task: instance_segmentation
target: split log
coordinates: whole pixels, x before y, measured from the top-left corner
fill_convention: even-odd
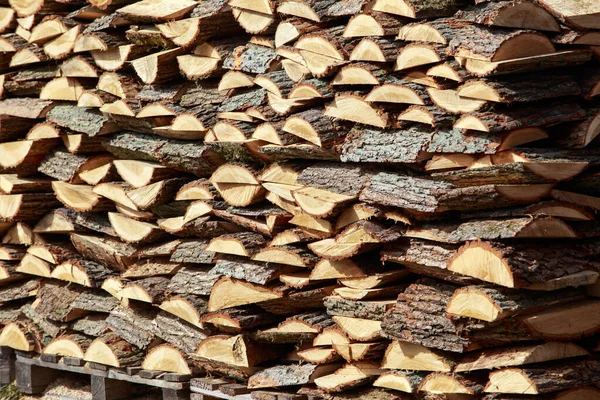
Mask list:
[[[560,73],[548,73],[543,75],[543,79],[540,79],[539,72],[534,74],[523,74],[500,79],[482,78],[478,80],[471,80],[464,83],[457,91],[457,95],[463,97],[473,99],[485,100],[504,103],[523,102],[531,102],[559,97],[574,96],[581,94],[580,88],[576,81],[568,74]]]
[[[382,300],[362,301],[348,300],[344,299],[339,296],[331,296],[324,299],[324,304],[327,310],[327,313],[333,316],[344,316],[353,318],[375,320],[381,321],[386,313],[394,304],[396,300]]]
[[[104,146],[105,138],[101,137],[91,137],[84,134],[71,134],[62,136],[63,143],[69,152],[74,154],[95,153],[99,153],[104,151]],[[113,168],[105,167],[107,163],[98,167],[93,167],[80,173],[80,178],[85,181],[86,179],[91,182],[104,180],[109,178]],[[109,168],[109,172],[103,174],[97,170],[104,168]],[[107,160],[109,157],[102,157],[101,159]],[[96,177],[96,175],[102,176],[100,178]]]
[[[56,105],[56,102],[49,100],[22,98],[12,98],[3,100],[0,103],[0,113],[4,115],[30,119],[44,118],[49,111]]]
[[[27,178],[19,177],[18,175],[2,174],[0,177],[0,190],[5,194],[18,194],[34,192],[49,192],[51,189],[51,180],[34,178]]]
[[[448,55],[446,51],[446,46],[440,44],[430,43],[411,43],[404,46],[397,54],[394,64],[394,71],[406,71],[418,67],[439,63],[448,59]]]
[[[476,370],[489,370],[531,364],[541,363],[556,360],[585,356],[589,353],[580,346],[571,343],[555,342],[548,342],[540,344],[516,346],[482,351],[478,351],[472,354],[466,355],[455,367],[455,372],[468,372]]]
[[[175,296],[171,295],[159,305],[161,309],[197,327],[204,328],[203,322],[202,318],[207,314],[207,302],[205,298],[198,296],[188,295]]]
[[[56,198],[67,207],[77,212],[94,212],[105,211],[113,209],[114,204],[108,200],[94,193],[91,186],[85,185],[79,185],[58,181],[53,181],[52,185]]]
[[[492,133],[510,131],[523,128],[557,124],[557,123],[581,120],[585,118],[584,111],[580,106],[576,104],[553,103],[541,108],[535,107],[522,106],[517,109],[508,109],[504,111],[496,112],[477,112],[464,115],[459,118],[454,124],[454,128],[465,129],[470,129]]]
[[[113,333],[107,333],[96,339],[89,346],[84,356],[85,361],[116,367],[118,368],[130,366],[139,366],[144,358],[144,352],[122,339],[117,335]]]
[[[472,375],[466,376],[455,373],[447,373],[435,372],[426,376],[418,386],[418,391],[432,393],[436,394],[442,391],[445,393],[471,395],[477,395],[483,392],[485,380],[480,377],[474,376]]]
[[[360,362],[352,364],[348,364],[338,370],[332,374],[315,379],[315,384],[320,388],[327,392],[337,392],[362,386],[370,383],[382,372],[376,364],[367,362]]]
[[[415,393],[418,391],[418,387],[428,374],[423,372],[388,371],[382,374],[377,378],[373,384],[373,386],[410,393]]]
[[[160,304],[165,299],[167,287],[170,280],[164,277],[157,276],[138,280],[123,287],[119,294],[120,297],[136,300],[153,304]]]
[[[42,154],[47,153],[57,146],[60,140],[57,138],[46,138],[48,139],[30,140],[24,140],[13,142],[7,142],[0,144],[0,153],[2,157],[0,161],[0,165],[3,173],[11,174],[15,174],[23,176],[31,175],[35,173],[38,165],[43,158]]]
[[[399,2],[392,2],[384,0],[377,0],[373,6],[373,10],[383,12],[404,16],[417,19],[447,17],[451,16],[465,4],[460,0],[445,0],[441,2],[436,2],[431,4],[427,3],[423,4],[414,0],[403,0]]]
[[[258,285],[228,277],[220,277],[214,284],[211,290],[208,306],[209,311],[216,311],[224,308],[228,308],[257,303],[282,297],[283,293]]]
[[[447,182],[436,181],[410,177],[385,172],[373,176],[360,195],[359,199],[368,203],[373,203],[385,206],[401,207],[421,212],[437,212],[451,210],[460,210],[496,208],[522,203],[530,203],[548,195],[551,185],[488,185],[459,188]],[[414,195],[414,200],[403,199],[399,194],[404,193]],[[515,194],[512,189],[520,187],[520,195]],[[427,190],[427,195],[422,194],[421,190]],[[526,187],[528,193],[524,193]]]
[[[207,338],[207,332],[180,319],[165,312],[159,312],[154,321],[154,326],[153,330],[156,335],[169,343],[182,352],[187,353],[193,352],[203,340]]]
[[[577,234],[569,225],[558,219],[539,217],[534,218],[522,218],[495,220],[475,220],[457,224],[428,224],[409,229],[403,236],[425,239],[439,242],[452,243],[465,242],[471,240],[492,240],[518,238],[555,237],[576,238]]]
[[[151,160],[160,162],[166,167],[194,174],[200,176],[206,176],[212,173],[222,162],[222,158],[207,147],[203,146],[198,146],[192,142],[188,142],[175,140],[157,140],[155,136],[129,133],[126,132],[116,135],[107,142],[106,149],[118,157],[124,159],[144,160],[149,161]]]
[[[381,367],[385,369],[416,370],[414,371],[430,371],[449,372],[453,369],[455,364],[452,358],[446,353],[430,348],[421,345],[403,341],[393,341],[388,348],[382,361]]]
[[[4,195],[0,195],[0,216],[4,222],[8,222],[34,220],[40,218],[44,213],[44,207],[55,207],[58,205],[56,200],[50,193],[23,193],[25,194]]]
[[[109,270],[102,265],[89,260],[79,259],[81,260],[76,260],[68,261],[58,265],[51,273],[51,277],[57,279],[72,282],[83,286],[95,288],[100,286],[105,279],[113,275],[113,272]]]
[[[22,321],[10,322],[5,326],[0,334],[0,345],[25,352],[36,351],[41,351],[44,345],[45,344],[40,332],[36,329],[35,324]],[[45,341],[48,343],[51,339]]]
[[[59,356],[83,359],[85,351],[86,351],[94,338],[80,334],[69,334],[67,335],[59,336],[50,342],[43,350],[43,354],[54,354]]]
[[[367,13],[354,14],[348,22],[344,31],[344,37],[366,37],[375,38],[379,36],[389,36],[396,35],[399,29],[407,20],[399,16],[383,12],[371,11]]]
[[[578,51],[559,51],[558,52],[511,60],[492,62],[467,58],[464,67],[471,73],[477,76],[484,76],[536,71],[572,65],[582,64],[589,61],[589,53]]]
[[[152,322],[156,316],[157,310],[139,307],[131,307],[119,306],[111,311],[106,321],[107,326],[122,339],[142,350],[147,349],[153,345],[155,341],[155,336],[152,330],[153,325]]]
[[[121,73],[109,72],[105,72],[98,78],[97,89],[123,99],[136,97],[141,89],[141,85],[137,80],[134,75]]]
[[[525,163],[519,162],[515,163],[511,162],[505,163],[499,165],[483,166],[480,168],[468,168],[470,169],[435,173],[431,175],[436,179],[449,182],[460,185],[461,183],[478,185],[501,184],[552,183],[558,181],[567,180],[572,178],[579,174],[586,167],[585,163],[557,160],[554,162],[541,162]]]
[[[501,324],[480,330],[474,329],[470,336],[471,340],[481,346],[493,346],[512,343],[516,341],[549,340],[573,340],[590,335],[598,330],[596,317],[593,310],[596,300],[582,300],[531,313],[526,316],[505,320],[510,326]],[[576,318],[580,313],[587,316],[585,321]],[[561,325],[563,321],[572,321],[568,327]]]
[[[313,289],[292,291],[294,290],[287,290],[284,296],[258,303],[260,307],[274,314],[283,315],[296,314],[310,310],[322,309],[322,306],[324,297],[331,295],[336,286],[326,286]]]
[[[174,198],[178,190],[181,188],[182,184],[189,182],[189,179],[183,177],[164,180],[145,186],[127,191],[126,196],[135,204],[135,208],[142,210],[147,210],[153,207],[171,202]]]
[[[278,346],[265,346],[249,340],[241,335],[236,336],[214,335],[204,340],[198,347],[194,355],[203,359],[227,364],[232,366],[248,368],[269,360],[279,357],[277,353]]]
[[[387,336],[436,349],[452,352],[463,352],[468,348],[469,340],[460,336],[459,328],[452,323],[445,315],[445,310],[456,287],[450,284],[424,279],[410,286],[398,296],[398,301],[394,308],[387,313],[381,325],[383,330]]]
[[[567,362],[542,368],[511,368],[503,369],[490,373],[490,379],[485,388],[485,392],[533,394],[539,394],[558,391],[579,386],[584,386],[597,381],[596,375],[600,364],[595,360],[584,361]]]
[[[113,123],[111,123],[107,117],[101,113],[93,109],[77,107],[69,105],[58,105],[47,113],[47,119],[52,122],[60,126],[67,128],[76,132],[80,132],[90,136],[103,135],[116,132],[119,128]]]
[[[576,253],[568,252],[568,260],[560,260],[549,254],[535,243],[504,244],[497,242],[472,242],[461,246],[436,244],[424,241],[410,240],[410,242],[387,247],[382,253],[382,260],[398,262],[406,266],[409,270],[443,279],[454,280],[464,284],[472,277],[507,287],[528,287],[539,290],[554,290],[567,287],[584,285],[598,273],[594,266],[579,259],[587,254],[595,254],[595,244],[582,244],[571,245],[576,247]],[[465,265],[468,254],[484,254],[490,261],[474,262],[472,258],[468,260],[469,266]],[[553,243],[554,249],[560,249],[560,244]],[[553,265],[558,262],[564,267],[557,268]],[[482,274],[482,263],[488,274]],[[568,270],[563,265],[569,265]],[[477,259],[482,260],[479,255]]]
[[[123,215],[123,214],[111,212],[108,215],[110,223],[118,237],[127,243],[149,243],[158,241],[165,238],[168,235],[157,225],[152,223],[134,220]]]
[[[427,91],[434,104],[441,109],[453,114],[462,114],[474,112],[482,108],[485,104],[485,100],[473,99],[474,98],[461,97],[457,91],[450,89],[445,90],[434,88],[428,88]]]
[[[566,126],[567,130],[567,135],[557,139],[557,144],[561,146],[572,148],[582,148],[587,146],[600,134],[600,130],[597,126],[600,119],[600,110],[591,108],[593,109],[587,109],[587,117],[584,121],[571,123]]]
[[[317,378],[331,373],[337,369],[339,365],[330,365],[320,366],[312,364],[304,364],[300,365],[280,365],[265,369],[251,376],[248,382],[248,387],[253,389],[273,387],[281,387],[301,385],[312,383]]]
[[[596,19],[600,11],[596,4],[584,4],[580,6],[565,3],[559,0],[543,0],[539,3],[562,22],[583,29],[598,29],[600,26]]]
[[[343,357],[346,361],[350,362],[372,360],[380,360],[388,346],[388,342],[382,341],[380,342],[340,344],[333,344],[333,347],[337,353]]]
[[[468,286],[456,290],[447,307],[447,312],[452,315],[474,318],[490,322],[503,319],[525,311],[529,312],[561,303],[583,299],[583,292],[577,289],[567,289],[547,292],[535,292],[522,294],[511,290],[481,286]]]
[[[554,32],[558,32],[561,30],[559,25],[555,18],[548,11],[536,4],[526,1],[515,3],[503,1],[496,2],[486,2],[475,5],[473,8],[459,11],[454,17],[475,23],[480,24],[521,29],[528,29]],[[527,16],[526,18],[518,22],[511,16],[516,14]]]
[[[359,97],[351,95],[340,95],[330,104],[325,109],[324,115],[335,118],[360,123],[367,125],[385,128],[388,123],[388,117],[386,113],[368,104]]]
[[[294,48],[299,50],[307,69],[311,72],[313,76],[318,78],[330,75],[341,65],[343,65],[349,54],[349,45],[351,40],[343,37],[343,26],[337,26],[331,28],[304,35],[295,43]]]
[[[382,321],[364,319],[341,316],[333,316],[332,318],[338,327],[340,327],[349,338],[356,341],[367,342],[379,339],[382,337]]]

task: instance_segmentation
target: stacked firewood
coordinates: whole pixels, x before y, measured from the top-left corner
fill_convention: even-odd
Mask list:
[[[597,1],[531,0],[202,0],[10,0],[0,8],[0,192],[0,324],[0,344],[23,351],[79,358],[93,366],[132,367],[197,376],[216,375],[243,382],[257,399],[277,399],[277,391],[330,399],[522,399],[600,399],[600,299],[600,228],[595,219],[600,209],[600,152],[595,144],[600,123],[600,7]]]

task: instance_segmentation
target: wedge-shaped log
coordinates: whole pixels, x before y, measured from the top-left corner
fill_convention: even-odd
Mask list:
[[[94,193],[92,186],[84,185],[79,185],[58,181],[54,181],[52,184],[53,189],[57,199],[67,207],[77,212],[92,212],[105,211],[113,209],[114,204],[108,200]]]
[[[83,359],[85,352],[89,347],[93,339],[88,336],[80,334],[67,334],[69,335],[60,336],[56,338],[45,347],[42,354],[54,354],[59,356]]]
[[[335,118],[383,128],[387,126],[388,122],[388,117],[386,113],[370,105],[359,97],[352,95],[340,95],[330,104],[326,107],[324,115]]]
[[[120,213],[111,212],[109,215],[109,221],[115,232],[122,240],[128,243],[142,243],[140,242],[150,243],[163,239],[168,235],[157,225],[152,223],[135,220],[127,217]]]
[[[114,333],[108,333],[92,341],[84,356],[85,361],[116,367],[118,368],[130,366],[139,366],[144,358],[144,352],[122,339]]]
[[[548,73],[543,75],[537,74],[525,74],[496,79],[488,78],[466,81],[457,91],[457,95],[466,98],[484,100],[495,102],[507,103],[522,102],[531,102],[559,97],[576,96],[581,93],[580,87],[574,79],[569,74],[559,73]]]
[[[330,365],[320,366],[312,364],[302,364],[300,365],[281,365],[265,369],[250,377],[248,384],[249,388],[254,388],[283,387],[308,384],[314,382],[315,379],[331,373],[337,369],[338,365]]]
[[[101,286],[103,281],[113,275],[112,271],[97,263],[89,260],[80,259],[80,260],[67,261],[57,266],[51,273],[51,277],[57,279],[72,282],[83,286],[95,288]]]
[[[532,292],[528,297],[512,290],[482,286],[468,286],[459,289],[455,292],[447,308],[449,314],[479,319],[490,322],[510,317],[517,313],[549,307],[564,302],[584,299],[583,291],[576,289],[567,289],[545,292]]]
[[[539,3],[550,12],[556,16],[562,22],[568,25],[572,25],[578,28],[587,29],[600,29],[600,24],[597,20],[600,10],[597,4],[593,3],[584,3],[580,5],[567,3],[557,0],[543,0]]]
[[[144,359],[141,365],[143,369],[160,371],[173,372],[179,374],[191,374],[192,371],[186,359],[187,357],[174,347],[168,344],[161,344],[151,349]]]
[[[437,212],[451,210],[462,210],[495,208],[523,203],[530,203],[548,195],[552,185],[495,185],[491,184],[461,188],[447,182],[436,181],[410,177],[383,172],[374,176],[367,184],[358,198],[362,201],[378,204],[384,206],[394,206],[422,212]],[[417,202],[402,198],[403,193],[408,191],[420,198]],[[421,190],[427,189],[426,196]],[[518,187],[518,193],[514,192]],[[417,190],[422,194],[416,194]]]
[[[598,273],[597,267],[592,263],[582,261],[597,253],[596,244],[574,244],[576,252],[563,253],[559,243],[553,243],[553,247],[567,258],[556,258],[555,253],[549,254],[546,249],[535,243],[506,244],[497,242],[470,242],[462,246],[439,244],[418,240],[411,240],[406,243],[390,246],[382,251],[382,260],[401,263],[413,271],[450,280],[454,277],[459,282],[466,282],[465,277],[472,277],[510,288],[523,287],[540,290],[554,290],[571,286],[585,285],[594,280]],[[570,266],[567,271],[561,270],[557,263]],[[484,274],[483,269],[490,272]],[[482,257],[488,257],[484,262]]]
[[[390,371],[382,374],[373,382],[373,386],[400,391],[408,393],[416,393],[419,386],[428,373],[424,372],[391,371]]]
[[[382,372],[376,363],[362,362],[352,364],[348,364],[331,374],[315,379],[315,384],[320,388],[326,392],[337,392],[366,385],[374,380]]]
[[[541,363],[556,360],[585,356],[589,354],[585,349],[575,344],[562,342],[547,342],[540,344],[515,346],[511,347],[489,350],[475,352],[464,357],[455,367],[455,372],[468,372],[476,370],[490,370],[523,365]]]
[[[236,279],[227,277],[220,277],[214,284],[211,290],[208,306],[208,311],[216,311],[225,308],[237,307],[238,306],[258,303],[283,297],[283,293],[269,288]]]
[[[252,367],[262,362],[270,360],[278,357],[276,346],[266,346],[253,342],[241,335],[236,336],[216,335],[204,340],[198,347],[194,355],[203,359],[229,364],[233,366],[244,367]]]
[[[577,234],[569,225],[558,219],[540,216],[535,218],[521,218],[493,220],[476,220],[455,224],[428,224],[411,228],[406,232],[404,236],[449,243],[465,242],[471,240],[492,240],[516,238],[537,238],[541,237],[554,238],[576,238]]]
[[[556,124],[556,123],[576,121],[585,118],[584,110],[578,105],[571,103],[552,103],[540,108],[536,106],[513,108],[505,110],[493,112],[476,112],[461,116],[454,124],[454,128],[465,129],[469,129],[492,133],[509,131],[522,128]]]
[[[491,373],[489,381],[485,388],[485,392],[492,393],[506,393],[539,394],[554,392],[579,386],[583,386],[593,383],[600,367],[600,363],[596,360],[584,360],[567,363],[563,362],[542,368],[511,368],[503,369]]]
[[[0,216],[4,222],[33,220],[40,218],[48,207],[54,207],[58,205],[52,194],[48,193],[23,193],[25,194],[4,195],[0,195]]]

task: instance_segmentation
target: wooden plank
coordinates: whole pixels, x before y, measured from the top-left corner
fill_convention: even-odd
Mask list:
[[[102,376],[92,375],[91,378],[91,382],[92,400],[117,400],[124,399],[132,395],[133,385],[129,382],[111,379]]]
[[[19,391],[26,394],[37,394],[43,392],[48,385],[57,378],[60,374],[58,370],[48,368],[44,368],[36,365],[32,365],[21,361],[16,361],[16,384]]]

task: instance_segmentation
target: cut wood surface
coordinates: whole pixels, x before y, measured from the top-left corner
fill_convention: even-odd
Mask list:
[[[451,400],[598,399],[597,356],[600,327],[600,232],[597,213],[600,208],[599,104],[600,10],[592,0],[204,0],[5,0],[0,7],[0,365],[10,366],[17,349],[16,389],[42,393],[54,367],[93,374],[93,397],[126,397],[153,386],[163,388],[163,398],[286,400]],[[122,393],[120,379],[145,385]],[[1,367],[0,384],[8,384],[13,370]]]

